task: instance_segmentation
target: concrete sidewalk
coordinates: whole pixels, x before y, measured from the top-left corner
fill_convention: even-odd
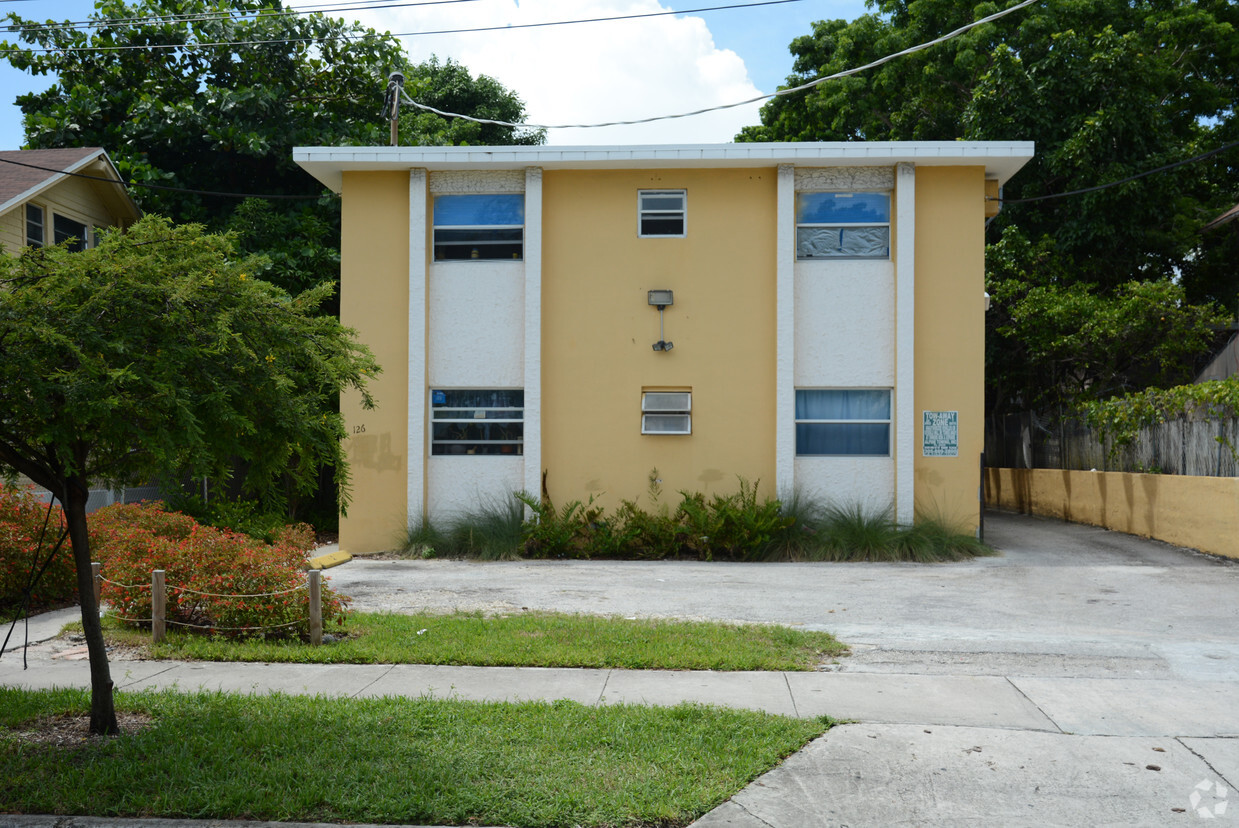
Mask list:
[[[853,622],[842,637],[862,650],[834,671],[811,673],[742,673],[447,667],[415,665],[284,665],[114,661],[112,676],[121,690],[170,688],[314,694],[337,697],[408,696],[480,700],[569,699],[588,705],[627,703],[669,705],[688,700],[810,718],[824,714],[857,722],[836,727],[694,824],[700,828],[847,825],[1173,825],[1209,818],[1239,820],[1239,716],[1239,684],[1232,659],[1239,634],[1231,622],[1239,590],[1239,567],[1201,559],[1190,552],[1079,527],[998,516],[1006,558],[937,567],[770,565],[752,572],[724,564],[708,569],[722,579],[785,578],[784,623],[795,623],[793,585],[824,575],[838,588],[849,572],[868,581],[879,574],[888,603],[925,593],[922,608],[886,607],[888,628]],[[87,686],[87,664],[56,642],[32,647],[26,672],[19,652],[0,657],[0,684],[32,687]],[[1024,603],[1043,608],[1075,580],[1084,594],[1118,595],[1110,604],[1074,599],[1072,618],[1045,618],[1034,636],[1010,597],[1022,591]],[[469,587],[481,603],[492,599],[482,572],[493,573],[495,594],[512,588],[512,570],[474,566]],[[1128,603],[1145,603],[1147,619],[1117,628],[1101,623]],[[33,638],[53,635],[74,610],[33,621]],[[954,609],[970,601],[987,630],[963,630]],[[73,819],[75,828],[156,824],[160,822]],[[870,585],[848,594],[846,604],[864,612],[876,589]],[[662,565],[654,573],[674,580],[697,565]],[[47,825],[28,818],[0,817],[0,827]],[[696,576],[690,600],[699,603],[712,587]],[[416,579],[434,581],[436,568],[418,566]],[[917,634],[913,612],[925,613],[927,630]],[[604,595],[600,603],[609,610],[621,599]],[[1100,551],[1090,559],[1085,548],[1091,539]],[[1029,580],[1030,567],[1044,569],[1039,580]],[[399,589],[388,574],[384,589]],[[630,579],[647,570],[628,568]],[[1054,558],[1067,545],[1073,554]]]

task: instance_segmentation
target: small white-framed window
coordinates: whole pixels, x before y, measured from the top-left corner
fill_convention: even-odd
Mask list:
[[[68,242],[68,249],[77,252],[84,250],[89,246],[89,238],[87,225],[55,212],[53,216],[53,236],[55,245]]]
[[[520,260],[523,256],[523,234],[525,219],[525,201],[523,193],[500,193],[496,194],[457,194],[435,196],[433,206],[433,253],[435,261],[470,260]]]
[[[523,455],[523,390],[509,389],[437,389],[431,391],[431,455]]]
[[[643,391],[641,407],[642,411],[641,433],[648,435],[691,435],[691,391]]]
[[[796,197],[796,259],[890,259],[890,193],[864,192],[797,192]]]
[[[890,456],[891,408],[891,389],[796,389],[795,409],[796,451],[797,456]]]
[[[684,237],[686,233],[686,190],[642,190],[638,192],[639,205],[638,228],[640,237]]]
[[[33,247],[43,247],[46,239],[45,224],[46,213],[44,207],[28,203],[25,208],[26,228],[26,245]]]

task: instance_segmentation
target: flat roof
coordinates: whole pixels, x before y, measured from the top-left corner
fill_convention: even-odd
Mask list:
[[[800,142],[675,145],[552,146],[356,147],[294,147],[293,160],[332,191],[341,191],[343,171],[422,170],[496,170],[535,167],[559,169],[755,168],[791,164],[804,167],[885,166],[906,162],[921,166],[985,166],[986,177],[1003,184],[1034,156],[1034,144],[1030,141],[939,142]]]

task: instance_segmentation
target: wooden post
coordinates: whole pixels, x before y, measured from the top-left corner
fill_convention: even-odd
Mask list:
[[[166,625],[166,613],[165,570],[153,570],[152,575],[152,644],[158,644],[164,640]]]
[[[92,562],[91,565],[93,589],[96,607],[100,607],[102,579],[101,572],[101,562]]]
[[[317,647],[322,644],[323,633],[321,603],[321,570],[309,570],[309,611],[310,617],[309,622],[310,644]]]

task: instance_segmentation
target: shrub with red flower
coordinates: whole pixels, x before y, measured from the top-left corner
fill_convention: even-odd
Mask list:
[[[303,524],[285,528],[270,545],[244,535],[201,525],[186,515],[165,511],[161,502],[107,506],[90,516],[90,538],[94,557],[102,562],[103,583],[102,596],[117,617],[148,625],[151,617],[151,572],[160,568],[165,571],[167,621],[202,631],[231,637],[308,637],[309,618],[305,552],[313,545],[313,530]],[[323,584],[322,611],[324,624],[343,621],[347,599]]]
[[[13,611],[20,607],[34,567],[42,566],[64,529],[63,512],[54,505],[49,516],[47,506],[32,495],[30,488],[0,485],[0,618],[11,618]],[[75,601],[76,596],[76,577],[72,552],[67,538],[31,591],[30,608],[42,608]]]

